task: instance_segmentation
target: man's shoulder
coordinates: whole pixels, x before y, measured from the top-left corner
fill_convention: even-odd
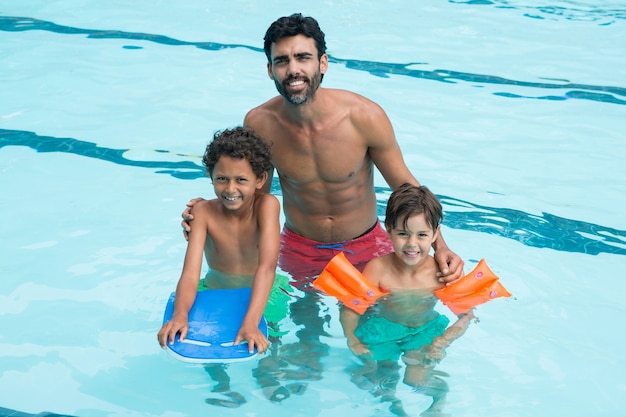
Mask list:
[[[279,109],[282,104],[282,100],[281,96],[276,96],[262,103],[248,111],[246,118],[252,115],[253,116],[259,114],[263,114],[269,112],[275,112]]]
[[[325,89],[326,97],[325,103],[333,103],[332,108],[341,109],[348,113],[351,120],[357,125],[369,128],[369,123],[378,123],[381,118],[385,118],[386,114],[382,107],[372,100],[354,91],[337,89]]]
[[[279,111],[282,102],[280,96],[277,96],[249,110],[245,116],[244,121],[244,125],[248,126],[256,130],[263,126],[275,118]]]
[[[330,98],[337,101],[348,102],[365,105],[377,105],[374,101],[354,91],[349,90],[329,88],[326,88],[322,91]]]

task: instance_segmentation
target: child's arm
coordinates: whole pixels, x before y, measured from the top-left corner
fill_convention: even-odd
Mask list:
[[[371,353],[365,344],[364,344],[356,337],[354,333],[358,324],[359,318],[360,316],[354,311],[342,305],[340,312],[340,321],[345,336],[347,340],[347,344],[350,349],[356,356],[363,357],[367,357],[371,356]]]
[[[357,338],[354,333],[357,327],[360,317],[358,313],[342,305],[340,313],[340,320],[344,334],[347,339],[348,346],[355,355],[364,358],[372,357],[372,354],[368,347]],[[363,271],[364,277],[374,286],[380,287],[380,278],[388,268],[382,258],[372,258],[366,265]]]
[[[259,330],[258,326],[269,297],[275,277],[280,243],[280,204],[276,197],[269,194],[263,194],[258,198],[262,198],[258,205],[258,215],[260,231],[260,236],[258,244],[259,250],[259,263],[254,276],[250,304],[234,343],[236,345],[243,341],[247,341],[250,354],[254,351],[255,346],[260,354],[269,348],[269,342]]]
[[[203,206],[204,202],[194,207],[193,211],[196,219],[192,224],[182,272],[176,290],[176,294],[173,314],[171,320],[164,324],[158,333],[158,342],[164,349],[168,343],[173,344],[176,333],[180,333],[180,340],[184,340],[188,332],[188,314],[195,300],[198,287],[203,259],[203,252],[206,239],[206,210]]]
[[[443,335],[434,338],[431,345],[424,348],[425,352],[426,366],[429,363],[435,364],[440,361],[445,357],[445,351],[451,344],[455,340],[462,336],[465,333],[472,319],[478,320],[474,314],[474,309],[471,309],[466,313],[459,315],[457,321],[452,325],[447,328]]]

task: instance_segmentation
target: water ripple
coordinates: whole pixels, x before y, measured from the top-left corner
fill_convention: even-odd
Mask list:
[[[599,7],[593,4],[589,5],[579,2],[558,2],[563,5],[531,5],[521,4],[508,0],[449,0],[450,3],[477,6],[493,6],[497,8],[502,8],[513,9],[522,11],[525,17],[537,19],[544,19],[593,22],[603,26],[614,24],[618,20],[622,20],[626,19],[626,9],[615,7]],[[566,7],[567,3],[571,4]]]
[[[547,95],[530,96],[515,94],[508,92],[497,92],[492,94],[504,97],[511,98],[544,99],[551,100],[580,99],[613,104],[626,105],[626,88],[622,87],[572,83],[566,80],[558,82],[535,82],[515,80],[486,74],[478,74],[442,69],[428,70],[411,68],[424,63],[389,63],[348,59],[344,59],[329,55],[329,62],[344,65],[349,69],[367,72],[377,77],[404,76],[447,83],[464,82],[474,84],[487,84],[553,90],[563,90],[560,95]],[[138,41],[146,41],[173,46],[193,46],[204,50],[215,51],[232,48],[245,48],[256,52],[263,53],[262,48],[239,44],[226,44],[211,42],[188,42],[162,35],[114,30],[102,30],[78,28],[60,25],[50,22],[27,17],[0,16],[0,31],[15,32],[33,30],[39,30],[72,35],[85,35],[92,39],[124,39]],[[131,49],[139,48],[127,45],[122,48]]]
[[[487,233],[515,240],[527,246],[596,255],[602,253],[626,255],[626,231],[573,219],[569,219],[545,213],[538,216],[514,209],[484,206],[444,195],[437,195],[445,209],[444,225],[451,228]],[[115,149],[103,147],[93,143],[70,138],[61,138],[37,135],[35,132],[0,129],[0,149],[6,146],[25,146],[40,152],[55,152],[70,153],[90,158],[94,158],[121,165],[155,169],[157,174],[167,174],[179,179],[190,180],[205,176],[203,167],[191,161],[147,161],[128,159],[123,155],[131,149]],[[384,217],[387,198],[390,192],[389,187],[377,187],[375,192],[383,196],[377,199],[379,217]],[[281,190],[276,177],[272,184],[272,193],[280,196]],[[156,155],[169,151],[155,150]]]

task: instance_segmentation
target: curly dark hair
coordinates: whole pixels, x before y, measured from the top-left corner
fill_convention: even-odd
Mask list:
[[[443,212],[441,204],[435,195],[425,186],[417,186],[407,183],[405,183],[395,190],[391,195],[388,201],[386,211],[385,226],[387,230],[391,230],[397,226],[400,221],[405,228],[409,217],[415,214],[419,214],[424,213],[426,222],[435,230],[441,223],[443,219]]]
[[[270,147],[250,128],[242,127],[237,127],[232,129],[226,129],[216,132],[212,141],[206,148],[202,161],[208,174],[212,177],[213,170],[220,157],[224,155],[238,159],[247,159],[249,162],[255,175],[259,178],[266,172],[272,168]]]
[[[271,45],[283,38],[295,36],[301,34],[309,38],[314,39],[318,53],[318,59],[322,57],[326,52],[325,34],[321,30],[317,21],[311,17],[303,17],[301,13],[294,13],[292,15],[280,18],[271,24],[264,37],[264,50],[269,63],[271,63]]]

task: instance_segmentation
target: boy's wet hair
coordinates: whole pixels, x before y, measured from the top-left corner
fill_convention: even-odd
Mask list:
[[[216,132],[212,141],[206,148],[202,161],[208,174],[212,177],[214,168],[220,157],[225,155],[237,159],[246,159],[250,164],[255,175],[259,178],[266,172],[272,169],[270,148],[252,129],[245,127],[237,127],[232,129],[226,129]]]
[[[443,219],[443,212],[441,204],[435,195],[425,186],[417,186],[407,183],[405,183],[393,192],[388,201],[386,210],[385,227],[389,231],[395,228],[401,221],[402,227],[406,229],[406,225],[408,220],[412,215],[424,213],[426,222],[434,231],[440,225]]]
[[[311,17],[305,17],[300,13],[294,13],[292,15],[280,18],[271,24],[264,37],[264,50],[269,63],[271,64],[271,45],[286,37],[290,37],[302,34],[308,38],[312,38],[315,42],[318,53],[318,59],[322,57],[326,52],[325,34],[321,30],[317,21]]]

